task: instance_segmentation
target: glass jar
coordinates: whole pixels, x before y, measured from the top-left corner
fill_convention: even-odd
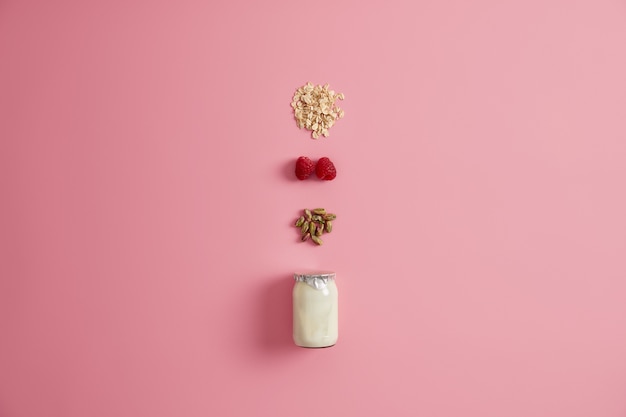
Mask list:
[[[320,271],[320,272],[294,273],[295,284],[293,290],[293,339],[296,345],[308,348],[318,348],[334,346],[338,338],[338,293],[335,281],[335,272]]]

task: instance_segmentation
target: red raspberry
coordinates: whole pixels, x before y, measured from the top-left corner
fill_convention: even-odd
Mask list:
[[[304,156],[300,156],[296,162],[295,173],[296,177],[300,180],[305,180],[314,172],[315,168],[315,164],[309,158]]]
[[[324,180],[333,180],[336,176],[336,170],[334,165],[328,157],[323,157],[318,160],[315,170],[318,178]]]

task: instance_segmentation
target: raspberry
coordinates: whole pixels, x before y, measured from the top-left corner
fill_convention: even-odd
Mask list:
[[[318,178],[324,180],[333,180],[336,176],[336,170],[334,165],[328,157],[323,157],[318,160],[315,170]]]
[[[309,158],[304,156],[300,156],[296,162],[295,173],[296,177],[300,180],[305,180],[313,173],[315,169],[315,165]]]

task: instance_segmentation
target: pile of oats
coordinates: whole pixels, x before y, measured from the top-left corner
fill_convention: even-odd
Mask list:
[[[309,82],[296,90],[291,105],[294,110],[295,118],[297,125],[300,129],[304,128],[311,131],[313,139],[318,139],[322,134],[325,138],[329,136],[328,130],[335,124],[336,120],[344,117],[344,111],[335,105],[335,100],[344,100],[344,95],[329,89],[329,84],[321,85],[314,85]]]

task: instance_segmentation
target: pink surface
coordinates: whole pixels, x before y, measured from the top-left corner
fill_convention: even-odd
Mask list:
[[[511,1],[265,2],[31,1],[1,0],[0,11],[0,417],[252,416],[622,417],[626,415],[626,5],[625,1]],[[339,344],[329,350],[304,350],[291,344],[291,272],[308,268],[336,269],[341,299]],[[315,141],[296,128],[289,105],[293,91],[304,82],[326,83],[345,94],[346,117],[331,130],[331,137]],[[303,207],[324,206],[338,213],[335,229],[321,248],[299,243],[291,223]],[[331,157],[339,173],[333,182],[294,180],[291,166],[298,155]]]

